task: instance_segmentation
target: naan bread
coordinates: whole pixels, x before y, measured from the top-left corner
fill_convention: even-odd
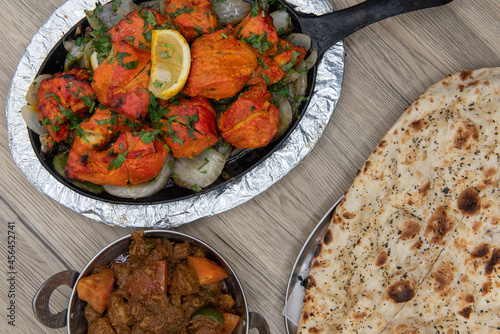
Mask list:
[[[306,283],[306,293],[298,333],[423,333],[500,333],[500,191],[499,187],[500,149],[500,68],[488,68],[454,74],[430,87],[405,112],[384,137],[361,169],[335,211],[318,255],[313,261]]]

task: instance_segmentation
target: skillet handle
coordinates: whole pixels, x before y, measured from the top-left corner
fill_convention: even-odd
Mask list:
[[[373,23],[398,15],[414,11],[444,5],[454,0],[367,0],[354,6],[319,16],[304,14],[299,14],[298,20],[304,33],[310,35],[312,41],[317,43],[312,47],[316,47],[320,56],[330,47],[356,31]]]
[[[55,314],[50,313],[49,304],[50,298],[52,294],[59,286],[66,285],[73,289],[79,275],[79,272],[71,270],[67,270],[56,274],[51,277],[42,285],[33,298],[33,304],[32,304],[34,313],[39,322],[50,328],[61,328],[67,326],[66,321],[67,309]]]
[[[252,330],[254,328],[258,330],[259,334],[270,334],[270,330],[268,325],[264,317],[258,313],[256,312],[249,312],[249,326]]]

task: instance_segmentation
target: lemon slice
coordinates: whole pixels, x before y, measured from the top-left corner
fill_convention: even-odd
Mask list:
[[[149,90],[157,97],[165,100],[171,98],[181,91],[187,80],[189,73],[191,62],[191,57],[189,45],[183,36],[176,30],[165,29],[167,30],[152,30],[152,40],[151,55],[152,63]]]
[[[93,70],[95,70],[99,65],[98,59],[97,54],[98,56],[97,52],[94,51],[90,57],[90,62]]]

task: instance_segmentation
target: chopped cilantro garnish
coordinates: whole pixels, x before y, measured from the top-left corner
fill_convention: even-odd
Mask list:
[[[251,36],[243,38],[242,40],[246,43],[259,50],[259,51],[262,55],[265,51],[271,50],[274,45],[274,44],[268,41],[267,38],[267,32],[265,32],[259,35],[255,35],[252,31]]]
[[[115,159],[111,162],[109,168],[108,166],[108,170],[112,170],[113,168],[117,169],[121,167],[122,165],[126,160],[127,151],[118,154]],[[110,154],[112,154],[111,151]]]
[[[291,60],[287,63],[283,65],[281,67],[283,71],[287,72],[292,69],[293,66],[298,57],[302,54],[296,50],[292,55]]]
[[[250,16],[251,18],[256,17],[258,16],[260,7],[259,8],[259,3],[258,1],[254,1],[252,4],[252,8],[250,14]]]
[[[196,11],[192,8],[188,8],[186,4],[183,4],[182,9],[181,8],[177,8],[173,13],[169,13],[170,18],[174,19],[178,16],[182,14],[189,14]],[[175,8],[175,5],[173,5],[172,9]]]
[[[148,132],[143,129],[142,128],[140,135],[141,140],[145,143],[147,144],[151,144],[156,137],[161,131],[158,129],[153,130]]]
[[[47,99],[52,98],[59,103],[60,103],[60,98],[56,95],[53,93],[49,93],[45,95],[46,100]]]
[[[138,60],[125,63],[123,61],[124,58],[130,56],[130,54],[125,52],[116,52],[115,57],[118,63],[118,64],[127,69],[134,69],[138,67],[139,61]]]
[[[197,170],[199,171],[209,163],[209,158],[208,160],[205,156],[204,161],[205,162],[201,165],[200,166]]]
[[[162,51],[161,53],[160,51],[160,56],[162,59],[166,59],[171,58],[171,57],[168,52],[169,51]]]
[[[112,8],[111,8],[113,12],[116,12],[121,5],[122,1],[123,0],[114,0],[114,2],[112,4]]]

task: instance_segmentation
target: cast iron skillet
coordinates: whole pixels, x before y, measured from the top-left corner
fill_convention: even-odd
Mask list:
[[[357,5],[331,13],[319,16],[296,13],[290,5],[284,2],[281,3],[292,18],[292,25],[295,32],[301,32],[309,35],[312,40],[311,50],[318,49],[318,64],[327,49],[339,41],[356,31],[372,23],[397,15],[421,9],[443,5],[453,0],[368,0]],[[291,125],[283,135],[265,147],[252,150],[245,150],[228,160],[221,176],[203,191],[210,191],[221,187],[249,172],[275,152],[294,130],[305,112],[314,89],[317,68],[316,64],[308,74],[308,87],[306,91],[307,100],[299,106],[299,117],[294,119]],[[45,160],[41,153],[41,145],[37,134],[28,129],[32,146],[42,165],[60,182],[80,194],[94,199],[117,204],[142,204],[146,205],[172,202],[196,196],[194,191],[178,187],[171,183],[159,192],[149,197],[138,199],[131,199],[115,197],[104,192],[98,195],[87,192],[73,185],[58,174],[55,170],[51,159]],[[47,73],[52,74],[63,71],[64,61],[67,53],[63,45],[63,41],[70,38],[74,38],[78,27],[86,28],[88,24],[87,19],[82,19],[54,46],[41,66],[38,75]],[[138,0],[138,4],[144,0]]]

